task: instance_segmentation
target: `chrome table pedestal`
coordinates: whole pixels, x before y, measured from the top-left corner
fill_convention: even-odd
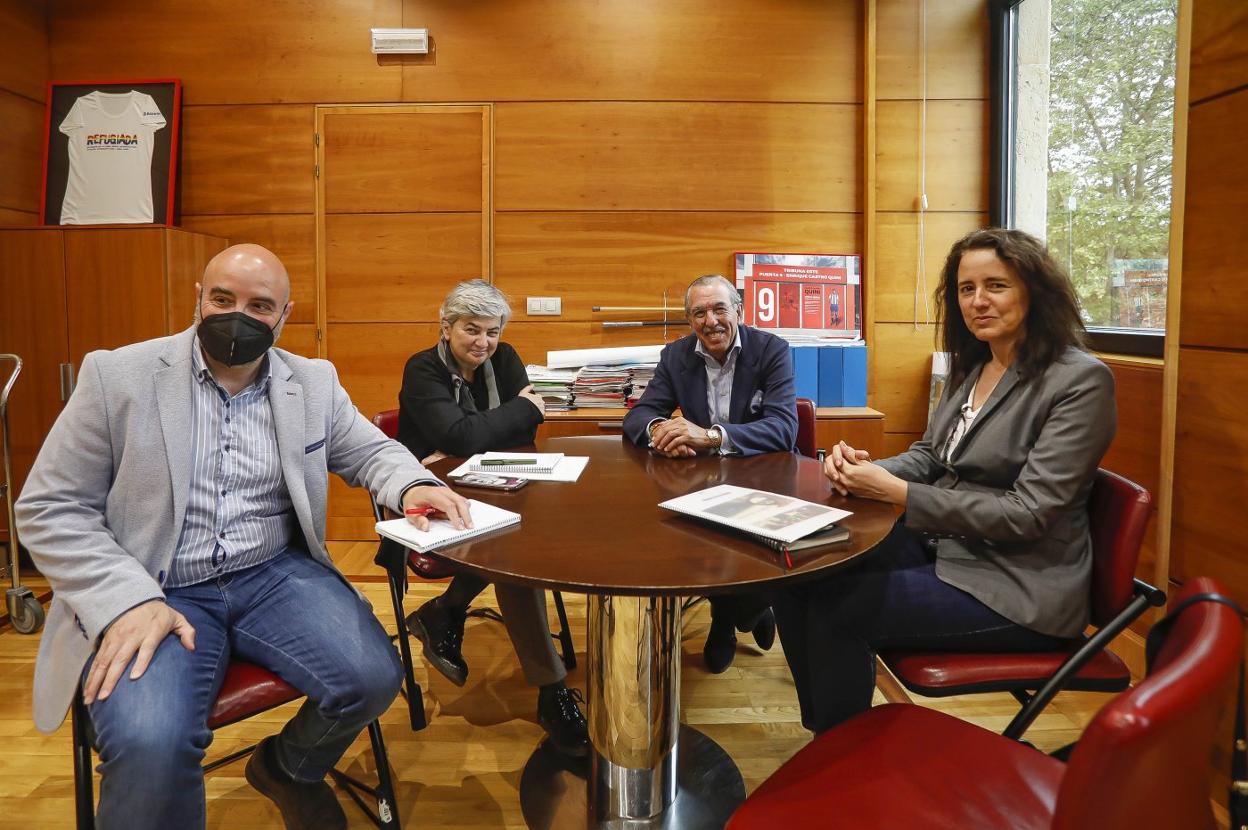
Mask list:
[[[571,762],[544,745],[529,759],[521,779],[521,805],[528,827],[539,828],[721,828],[745,796],[743,779],[729,755],[709,737],[680,723],[681,602],[679,598],[591,595],[588,600],[587,713],[592,750],[589,762]]]

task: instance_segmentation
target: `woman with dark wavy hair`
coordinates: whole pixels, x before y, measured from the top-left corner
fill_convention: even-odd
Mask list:
[[[784,592],[774,604],[781,640],[796,684],[804,725],[818,733],[869,707],[874,686],[875,650],[885,648],[1003,651],[1049,649],[1080,636],[1088,621],[1092,553],[1086,505],[1095,471],[1116,430],[1113,374],[1084,349],[1085,333],[1070,280],[1039,240],[1019,230],[987,229],[970,233],[954,245],[947,259],[938,296],[943,344],[952,361],[949,382],[925,434],[905,452],[873,463],[866,452],[838,443],[825,461],[825,471],[837,492],[890,502],[906,509],[892,533],[857,566],[822,581]]]

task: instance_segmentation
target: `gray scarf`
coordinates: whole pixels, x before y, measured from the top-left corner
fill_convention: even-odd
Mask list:
[[[465,380],[457,363],[451,354],[445,339],[440,339],[437,345],[437,352],[439,357],[449,371],[453,384],[456,401],[461,408],[469,412],[475,412],[477,409],[469,383]],[[488,398],[488,409],[495,409],[501,404],[491,360],[487,359],[479,369],[484,375]]]

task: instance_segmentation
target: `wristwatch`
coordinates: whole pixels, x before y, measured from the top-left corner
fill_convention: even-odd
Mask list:
[[[706,430],[707,437],[710,442],[710,448],[713,450],[719,450],[722,445],[723,435],[721,428],[717,425],[713,425]]]

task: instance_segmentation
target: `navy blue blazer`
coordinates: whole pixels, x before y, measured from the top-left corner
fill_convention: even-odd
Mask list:
[[[793,450],[797,433],[796,402],[793,367],[787,342],[767,332],[741,325],[738,329],[741,347],[734,372],[728,423],[722,424],[734,448],[743,455]],[[664,347],[654,377],[641,398],[623,419],[623,431],[627,439],[640,446],[648,446],[647,426],[654,418],[669,418],[678,407],[686,419],[702,427],[711,426],[707,397],[706,363],[694,350],[697,343],[696,334],[690,334]]]

